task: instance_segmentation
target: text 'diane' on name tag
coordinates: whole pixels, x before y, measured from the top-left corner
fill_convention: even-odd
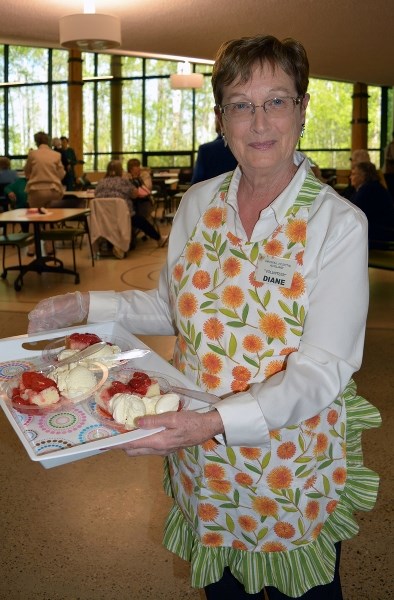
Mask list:
[[[271,284],[286,288],[290,288],[292,283],[293,276],[296,268],[296,259],[289,259],[274,257],[267,257],[260,256],[256,267],[255,278],[259,282]]]

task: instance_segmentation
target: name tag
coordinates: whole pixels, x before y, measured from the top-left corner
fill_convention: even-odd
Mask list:
[[[257,265],[255,273],[255,279],[260,282],[273,284],[282,287],[287,288],[291,287],[293,277],[296,267],[296,261],[293,259],[289,259],[274,257],[264,257],[260,256]]]

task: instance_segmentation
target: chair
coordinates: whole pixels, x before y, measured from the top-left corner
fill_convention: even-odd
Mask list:
[[[4,235],[0,235],[0,244],[3,248],[2,262],[3,270],[0,278],[5,279],[7,276],[7,271],[10,270],[5,267],[5,262],[6,250],[7,246],[16,247],[18,255],[18,266],[21,276],[21,286],[23,282],[22,271],[23,267],[21,257],[21,249],[25,247],[34,242],[34,238],[33,234],[29,233],[8,233],[4,232]],[[18,286],[18,290],[15,286],[16,291],[18,291],[22,288]],[[11,270],[17,270],[16,267]]]
[[[40,239],[42,240],[51,242],[54,256],[56,259],[56,242],[62,241],[63,242],[67,241],[71,242],[72,253],[73,257],[73,267],[74,271],[77,271],[76,264],[76,259],[75,248],[77,239],[83,237],[86,233],[85,229],[80,227],[61,227],[49,229],[41,230],[40,235]],[[92,266],[94,266],[94,256],[92,247],[91,245]]]
[[[90,225],[92,244],[97,250],[100,239],[104,239],[126,254],[130,248],[132,236],[131,218],[127,202],[122,198],[113,197],[109,198],[93,198],[90,203]]]
[[[74,227],[74,223],[77,223],[80,228],[84,230],[84,232],[87,236],[91,255],[92,262],[92,266],[94,266],[94,255],[90,231],[88,219],[88,214],[83,214],[78,216],[70,218],[66,222],[61,225],[62,228],[69,228]],[[62,208],[86,208],[86,200],[82,199],[75,195],[67,194],[67,196],[64,196],[62,200]],[[83,239],[84,235],[80,235],[80,250],[82,247]],[[64,241],[67,239],[65,236]],[[70,227],[70,223],[72,224]],[[70,238],[74,236],[70,236]]]
[[[8,211],[9,207],[9,201],[7,197],[4,192],[5,188],[8,184],[6,183],[0,183],[0,212],[4,212]]]

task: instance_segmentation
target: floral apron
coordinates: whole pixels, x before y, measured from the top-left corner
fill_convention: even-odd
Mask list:
[[[193,562],[193,583],[200,587],[220,578],[222,567],[228,564],[250,593],[255,593],[265,585],[274,585],[288,593],[289,582],[277,581],[288,578],[282,557],[306,554],[293,551],[306,548],[318,539],[326,521],[336,509],[347,480],[346,453],[346,395],[355,396],[352,382],[344,392],[319,414],[303,422],[270,433],[272,447],[227,447],[214,440],[172,454],[168,460],[172,494],[176,502],[176,517],[170,515],[165,541],[167,547]],[[254,382],[261,382],[286,367],[287,356],[298,349],[308,308],[308,297],[303,271],[303,253],[306,241],[309,209],[321,188],[321,183],[309,172],[292,207],[269,237],[258,242],[243,241],[227,229],[226,200],[231,177],[227,177],[198,223],[173,271],[170,288],[174,314],[179,333],[174,354],[174,366],[202,388],[219,395],[245,390]],[[263,277],[257,264],[266,257],[276,260],[286,259],[294,271],[289,288],[277,277]],[[335,554],[332,544],[322,552],[329,555],[328,563],[312,585],[299,582],[298,588],[331,581]],[[266,573],[256,573],[256,564],[249,558],[253,554],[280,562],[278,569],[268,562],[265,566]],[[217,567],[202,567],[208,556]],[[190,534],[186,537],[179,531],[186,528]],[[188,550],[178,547],[192,544]]]

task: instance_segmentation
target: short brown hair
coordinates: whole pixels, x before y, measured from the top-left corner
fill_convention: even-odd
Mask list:
[[[9,158],[7,157],[2,156],[1,158],[0,156],[0,170],[6,170],[10,169],[11,165],[11,162]]]
[[[265,35],[259,35],[252,37],[245,37],[225,42],[219,49],[216,57],[212,75],[212,82],[213,92],[216,104],[220,105],[223,99],[223,87],[238,80],[244,84],[250,79],[252,69],[256,63],[264,64],[269,63],[274,71],[276,67],[282,68],[284,72],[293,79],[298,95],[302,97],[306,94],[309,82],[309,63],[306,52],[301,43],[291,38],[280,40],[273,36]]]
[[[49,135],[46,133],[42,131],[40,131],[34,134],[34,140],[37,146],[42,145],[40,144],[45,144],[49,145],[50,143]]]
[[[141,163],[139,159],[135,158],[132,158],[128,160],[127,165],[127,171],[130,172],[131,168],[134,167],[138,166],[139,168],[141,165]]]
[[[105,177],[109,177],[122,176],[123,169],[121,161],[117,160],[113,160],[108,163]]]

